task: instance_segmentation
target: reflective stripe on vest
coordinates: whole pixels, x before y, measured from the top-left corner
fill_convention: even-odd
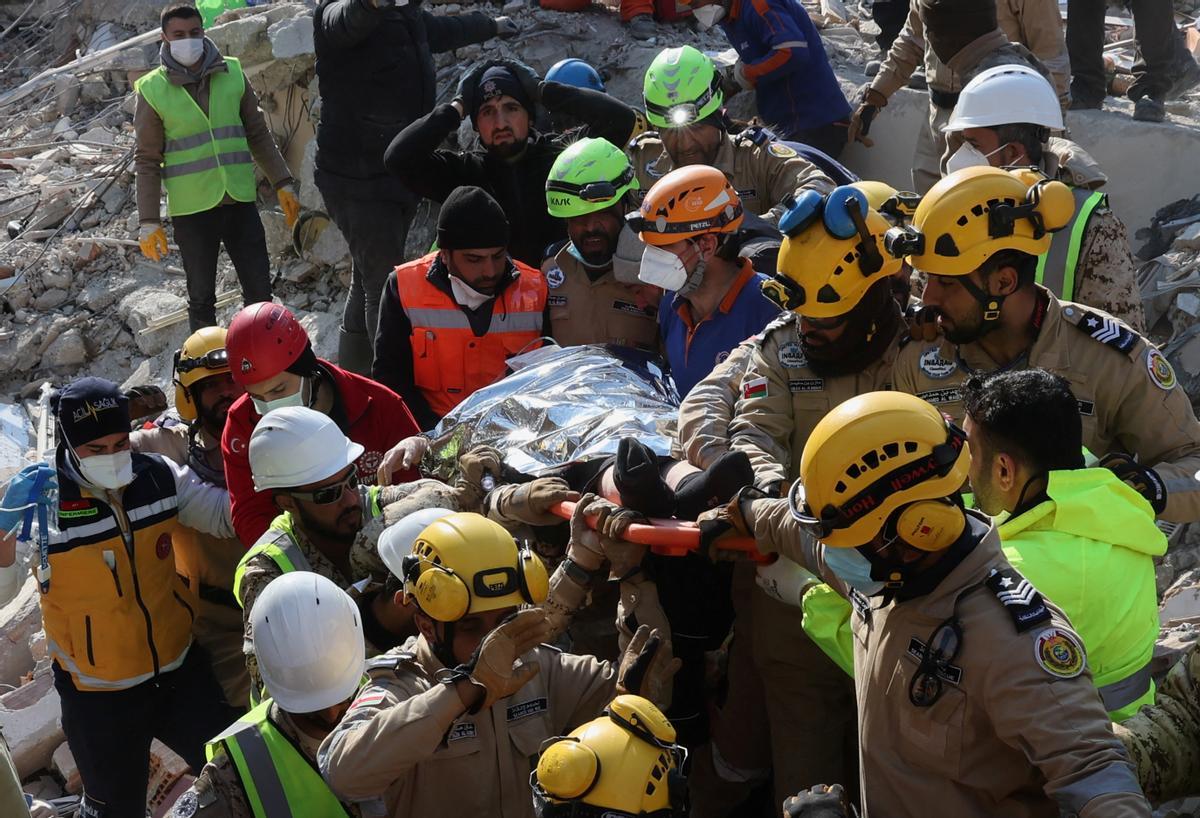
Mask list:
[[[1108,204],[1106,193],[1080,188],[1072,188],[1075,201],[1075,213],[1067,226],[1053,234],[1049,249],[1039,258],[1035,281],[1049,289],[1061,300],[1074,300],[1077,268],[1084,235],[1092,214],[1097,207]]]
[[[296,541],[292,532],[292,524],[290,514],[284,513],[274,519],[264,537],[271,536],[269,540],[262,539],[246,552],[235,569],[234,586],[234,594],[239,604],[245,606],[242,594],[242,583],[248,562],[257,555],[265,555],[273,561],[284,574],[294,571],[310,571],[311,567]]]
[[[172,83],[162,66],[134,83],[136,89],[162,118],[165,139],[162,168],[162,177],[168,200],[168,213],[173,216],[190,214],[212,209],[228,196],[236,201],[249,202],[256,198],[256,185],[253,162],[241,117],[240,108],[246,85],[240,62],[234,58],[225,58],[227,70],[209,75],[209,99],[207,116],[184,87]]]
[[[1153,691],[1153,683],[1150,662],[1140,669],[1122,679],[1098,687],[1105,709],[1111,713],[1119,711],[1142,698]]]
[[[272,702],[266,699],[206,746],[206,755],[211,762],[217,748],[222,744],[235,767],[255,818],[325,818],[329,816],[346,816],[347,812],[325,783],[313,765],[269,719]]]

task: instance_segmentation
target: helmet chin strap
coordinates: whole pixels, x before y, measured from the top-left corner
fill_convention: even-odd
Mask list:
[[[695,293],[703,283],[704,276],[706,269],[707,263],[703,256],[703,252],[699,248],[698,242],[694,239],[688,239],[689,244],[695,249],[699,257],[695,268],[689,273],[684,285],[678,292],[682,298]]]
[[[979,287],[965,275],[959,279],[962,285],[977,301],[983,307],[983,315],[981,323],[981,334],[985,334],[998,326],[1000,321],[1002,306],[1007,296],[990,294]]]

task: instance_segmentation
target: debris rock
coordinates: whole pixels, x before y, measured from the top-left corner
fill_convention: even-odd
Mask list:
[[[132,293],[124,297],[118,307],[118,313],[125,324],[132,331],[137,347],[144,355],[153,356],[181,342],[187,333],[176,339],[177,332],[173,332],[168,328],[141,333],[151,322],[177,310],[186,309],[186,301],[181,297],[165,290],[151,290]],[[180,326],[186,331],[187,325],[185,320]]]
[[[42,202],[25,228],[26,233],[54,228],[61,224],[72,212],[76,204],[70,190],[60,190],[47,201]]]
[[[63,742],[52,754],[52,767],[58,773],[65,783],[65,788],[68,793],[79,794],[82,790],[82,784],[78,766],[71,752],[67,742]]]
[[[43,367],[55,369],[63,369],[80,366],[88,361],[88,354],[85,341],[82,333],[78,328],[73,328],[58,336],[49,346],[43,355],[42,362]]]
[[[30,682],[0,697],[0,728],[12,752],[12,759],[20,777],[25,778],[50,765],[53,752],[65,739],[61,726],[61,707],[58,695],[54,688],[51,673],[49,668],[37,673]]]
[[[305,55],[311,55],[315,53],[313,37],[313,21],[311,15],[304,15],[282,20],[271,25],[266,32],[271,44],[272,56],[276,59],[289,59]]]
[[[34,308],[40,312],[46,312],[62,305],[69,299],[69,294],[66,290],[57,288],[52,288],[45,291],[34,300]]]
[[[41,631],[42,623],[38,585],[31,573],[15,596],[5,605],[0,608],[0,683],[15,687],[20,685],[22,677],[34,669],[35,659],[31,652],[30,643],[33,635]]]
[[[1164,594],[1160,611],[1160,621],[1165,625],[1187,621],[1200,624],[1200,569],[1193,569],[1181,575]]]

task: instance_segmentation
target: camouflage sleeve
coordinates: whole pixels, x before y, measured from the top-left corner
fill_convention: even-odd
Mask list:
[[[689,392],[680,405],[678,419],[678,440],[683,458],[702,470],[730,449],[730,427],[742,380],[755,344],[744,342],[731,352],[728,358],[717,366]]]
[[[777,354],[778,344],[769,335],[761,345],[755,347],[744,375],[738,387],[740,394],[730,427],[731,449],[747,453],[755,475],[755,485],[762,488],[787,479],[791,462],[790,440],[794,423],[791,395],[783,367],[779,365]]]
[[[1122,320],[1141,335],[1145,333],[1144,314],[1136,278],[1136,271],[1129,244],[1126,226],[1110,208],[1102,205],[1094,211],[1084,235],[1077,268],[1079,275],[1074,300],[1105,311]]]
[[[217,750],[212,761],[208,762],[189,788],[178,798],[167,818],[190,818],[195,815],[204,818],[253,818],[253,812],[248,803],[243,789],[231,762],[223,750]]]
[[[1155,705],[1142,708],[1137,714],[1114,726],[1114,730],[1125,746],[1147,798],[1156,803],[1200,793],[1200,652],[1194,647],[1170,672],[1158,691]]]
[[[268,556],[254,556],[247,562],[240,587],[241,600],[243,607],[243,625],[244,629],[243,650],[250,679],[250,689],[253,695],[257,696],[259,691],[263,691],[263,683],[257,667],[257,663],[252,646],[252,636],[251,611],[255,600],[269,582],[281,575],[280,569]]]

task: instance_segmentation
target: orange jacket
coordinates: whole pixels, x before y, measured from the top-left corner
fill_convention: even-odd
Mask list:
[[[410,323],[414,381],[434,412],[442,417],[476,390],[494,383],[505,375],[507,358],[528,348],[542,335],[548,289],[543,274],[536,269],[513,259],[518,274],[494,300],[489,328],[479,337],[471,328],[469,317],[450,295],[428,279],[428,272],[438,254],[432,253],[396,268],[394,279],[400,302]]]

